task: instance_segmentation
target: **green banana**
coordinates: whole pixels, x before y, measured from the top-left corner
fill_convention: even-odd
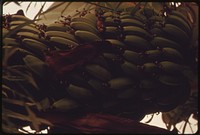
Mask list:
[[[47,31],[46,34],[47,36],[52,37],[60,37],[68,39],[74,41],[74,42],[78,43],[78,42],[74,35],[71,34],[66,32],[60,31]]]
[[[162,28],[157,27],[153,27],[150,31],[150,32],[153,36],[157,36],[162,37],[164,34],[163,30],[162,29]]]
[[[135,19],[121,19],[121,26],[124,26],[122,27],[127,26],[137,26],[143,28],[144,28],[144,24],[141,22]]]
[[[85,18],[89,20],[96,26],[97,19],[96,15],[91,13],[87,13],[83,18]]]
[[[12,21],[11,23],[10,21],[10,26],[14,26],[19,25],[26,23],[26,21]],[[35,25],[36,24],[32,23],[28,25],[35,26]]]
[[[136,78],[138,78],[140,74],[138,69],[137,66],[127,61],[125,61],[121,66],[122,71],[126,74],[132,76]]]
[[[120,13],[120,19],[132,19],[134,17],[129,14],[123,14],[121,15]]]
[[[182,45],[186,45],[189,44],[189,39],[190,39],[186,32],[184,31],[178,27],[172,24],[165,24],[165,28],[164,26],[162,29],[166,34],[167,32],[167,36],[169,36],[169,38],[178,43]]]
[[[7,29],[3,28],[2,29],[2,37],[3,37],[8,34],[9,31]]]
[[[159,66],[160,64],[159,68],[163,71],[169,73],[176,74],[177,73],[181,73],[184,69],[184,67],[180,65],[170,61],[161,61],[163,62],[159,62]]]
[[[107,39],[104,41],[108,41],[109,42],[114,46],[122,47],[122,48],[126,46],[124,43],[116,39]]]
[[[125,44],[129,46],[129,47],[138,50],[136,49],[141,50],[146,50],[150,49],[150,43],[149,45],[148,41],[141,37],[133,35],[126,35],[124,40]]]
[[[151,16],[149,19],[149,21],[156,22],[162,22],[163,21],[163,17],[161,16]]]
[[[151,79],[152,80],[148,79],[143,79],[145,80],[141,80],[140,83],[139,87],[142,89],[154,89],[158,87],[158,85],[156,81]]]
[[[59,100],[54,102],[52,106],[52,107],[56,109],[56,111],[63,112],[67,112],[74,109],[78,108],[79,105],[73,100],[72,100],[68,98],[63,98]]]
[[[53,23],[48,25],[47,26],[46,32],[47,31],[63,31],[64,32],[72,30],[71,29],[71,27],[70,26],[58,23]]]
[[[27,55],[23,58],[23,62],[24,61],[26,66],[33,72],[39,76],[43,76],[45,73],[47,69],[47,64],[38,58],[32,55]]]
[[[105,27],[105,32],[104,33],[116,34],[117,31],[118,33],[118,31],[117,27],[111,26],[107,26],[109,27]]]
[[[152,36],[149,34],[151,33],[149,33],[145,30],[142,28],[135,26],[125,26],[124,28],[123,26],[123,31],[125,35],[134,35],[139,36],[145,39],[149,39],[148,40],[152,39]]]
[[[60,49],[65,49],[72,48],[78,46],[79,46],[79,44],[69,39],[68,39],[61,37],[51,37],[50,40],[51,41],[57,44],[53,44]]]
[[[39,34],[40,32],[37,28],[36,29],[34,25],[27,25],[18,30],[18,32],[30,32],[35,34]],[[11,30],[16,28],[17,27],[19,26],[11,26],[10,28]]]
[[[112,17],[113,16],[113,12],[109,11],[107,12],[106,12],[102,15],[105,17]]]
[[[25,21],[30,20],[30,19],[24,16],[20,15],[11,15],[11,20],[14,21]]]
[[[130,15],[130,12],[122,11],[120,14],[121,16],[126,15]]]
[[[20,46],[20,45],[16,40],[15,38],[3,38],[3,44],[6,45],[16,46]]]
[[[79,37],[80,39],[86,42],[90,42],[101,41],[101,38],[97,35],[93,33],[86,31],[77,30],[75,33],[75,36]]]
[[[176,10],[172,10],[171,14],[181,18],[182,19],[190,26],[191,29],[192,27],[188,20],[186,16],[181,13],[180,11]]]
[[[170,86],[178,86],[182,85],[182,80],[181,82],[182,79],[180,77],[167,75],[160,75],[158,78],[159,81],[163,84]]]
[[[105,26],[107,27],[112,26],[116,26],[117,28],[118,25],[114,20],[112,17],[107,17],[104,22]]]
[[[25,38],[22,40],[22,42],[24,46],[25,47],[31,50],[32,51],[34,51],[36,53],[42,54],[44,50],[47,50],[47,46],[41,42],[33,39]]]
[[[168,24],[169,23],[170,24],[174,24],[175,25],[187,33],[189,37],[191,34],[191,29],[187,23],[182,19],[181,18],[174,15],[170,15],[166,18],[165,22]]]
[[[83,22],[91,25],[95,27],[96,25],[93,20],[92,22],[90,19],[81,17],[75,17],[71,19],[71,23],[74,22]]]
[[[88,80],[88,84],[94,89],[97,90],[98,93],[103,95],[107,95],[107,93],[106,89],[108,84],[105,83],[99,80],[93,78],[90,78],[89,82]]]
[[[151,42],[151,43],[154,47],[158,47],[162,48],[166,47],[173,48],[179,50],[181,49],[181,46],[177,43],[171,40],[164,37],[154,37],[154,38]]]
[[[28,38],[33,39],[41,42],[45,41],[41,39],[38,34],[35,34],[31,32],[18,32],[17,35],[18,36],[22,38]]]
[[[97,36],[99,32],[98,31],[95,27],[88,23],[82,22],[71,22],[70,25],[73,29],[78,30],[86,31],[96,34]]]
[[[136,12],[134,15],[134,18],[138,20],[143,23],[145,23],[147,21],[147,17],[142,13],[144,13],[142,8],[137,11]]]
[[[103,81],[107,81],[111,79],[111,73],[106,69],[98,65],[94,64],[88,64],[90,65],[86,65],[85,68],[86,71],[93,76]]]
[[[130,99],[131,98],[132,99],[137,96],[137,92],[138,93],[136,88],[130,87],[132,88],[129,88],[119,92],[117,96],[119,99]]]
[[[162,58],[172,61],[177,62],[182,62],[184,59],[181,53],[175,49],[171,48],[163,48],[162,51]]]
[[[87,82],[88,81],[84,78],[83,73],[81,74],[82,73],[73,72],[71,73],[70,73],[67,75],[67,79],[71,84],[78,85],[82,87],[88,87]]]
[[[141,63],[142,59],[141,60],[141,55],[139,53],[132,51],[129,50],[125,50],[123,56],[126,60],[135,64],[137,64]]]
[[[162,53],[160,50],[150,50],[146,51],[144,57],[145,57],[145,61],[146,60],[149,62],[153,62],[157,60],[161,57]]]
[[[71,83],[67,89],[67,92],[74,98],[80,100],[85,100],[93,98],[94,95],[92,93],[89,89],[83,88],[72,84]]]
[[[158,68],[156,64],[154,63],[145,63],[144,65],[143,63],[143,67],[142,71],[145,73],[152,74],[157,72],[158,70]]]
[[[132,79],[125,77],[118,77],[120,78],[115,78],[110,80],[108,83],[111,89],[121,89],[122,90],[128,88],[134,84],[134,81]]]
[[[119,59],[118,58],[118,56],[116,54],[110,53],[104,53],[102,54],[104,58],[111,60]]]

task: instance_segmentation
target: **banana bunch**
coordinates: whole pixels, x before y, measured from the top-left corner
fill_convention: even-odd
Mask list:
[[[67,112],[75,111],[88,112],[103,112],[129,117],[127,114],[136,114],[139,112],[144,114],[160,111],[168,111],[185,101],[190,90],[188,79],[184,75],[184,71],[187,67],[184,59],[190,38],[191,27],[186,18],[177,11],[173,11],[167,17],[161,17],[152,10],[154,9],[145,8],[137,10],[134,15],[129,11],[118,12],[110,11],[92,13],[88,13],[82,16],[67,18],[64,22],[62,21],[48,25],[41,29],[34,23],[29,24],[19,29],[15,35],[3,39],[4,46],[13,46],[24,49],[31,52],[23,56],[23,62],[34,75],[42,77],[49,66],[44,61],[43,52],[51,50],[70,50],[86,44],[90,44],[98,47],[100,54],[88,62],[81,65],[65,75],[66,83],[63,80],[58,83],[64,87],[58,87],[64,90],[64,94],[60,94],[60,97],[51,95],[54,101],[51,107],[54,111]],[[12,16],[10,31],[28,19],[22,16]],[[56,93],[57,89],[53,89]]]

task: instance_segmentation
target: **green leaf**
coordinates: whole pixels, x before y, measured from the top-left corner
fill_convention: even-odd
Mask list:
[[[61,12],[61,15],[63,15],[63,14],[66,10],[71,4],[73,2],[68,2],[68,3],[65,7]]]
[[[30,7],[32,3],[33,2],[30,2],[26,9],[26,14],[27,12]]]
[[[61,3],[50,8],[40,14],[41,15],[42,15],[51,11],[55,9],[64,4],[64,2],[61,2]]]

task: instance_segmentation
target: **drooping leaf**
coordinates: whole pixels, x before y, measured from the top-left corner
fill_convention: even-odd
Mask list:
[[[26,9],[26,14],[29,9],[32,3],[33,2],[30,2]]]

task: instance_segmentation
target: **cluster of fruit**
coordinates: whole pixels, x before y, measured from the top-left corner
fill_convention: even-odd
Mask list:
[[[167,16],[161,16],[149,8],[142,8],[134,13],[127,11],[122,12],[106,11],[97,11],[96,14],[88,13],[82,15],[80,11],[80,17],[62,17],[63,20],[57,22],[49,25],[44,25],[37,24],[24,16],[18,14],[6,16],[3,31],[3,50],[4,54],[3,67],[4,65],[3,74],[14,77],[18,76],[24,87],[27,87],[27,91],[33,95],[38,101],[45,97],[53,99],[49,108],[55,111],[66,112],[76,111],[109,113],[126,117],[132,117],[136,119],[139,114],[141,119],[145,114],[161,111],[169,111],[185,101],[189,95],[190,89],[189,82],[183,71],[188,67],[185,61],[186,54],[191,53],[187,50],[191,32],[191,25],[187,19],[181,12],[174,10],[170,12]],[[71,52],[88,44],[93,46],[98,49],[99,53],[92,59],[81,64],[73,68],[71,72],[63,73],[65,80],[57,81],[44,78],[52,64],[46,61],[45,56],[53,51],[62,52],[62,51]],[[7,78],[3,78],[4,85],[13,89],[20,88],[16,82]],[[35,82],[25,79],[26,76],[32,77]],[[13,72],[8,69],[14,69],[19,71]],[[67,59],[69,63],[75,61]],[[23,76],[18,72],[24,72]],[[77,58],[81,59],[81,55]]]

